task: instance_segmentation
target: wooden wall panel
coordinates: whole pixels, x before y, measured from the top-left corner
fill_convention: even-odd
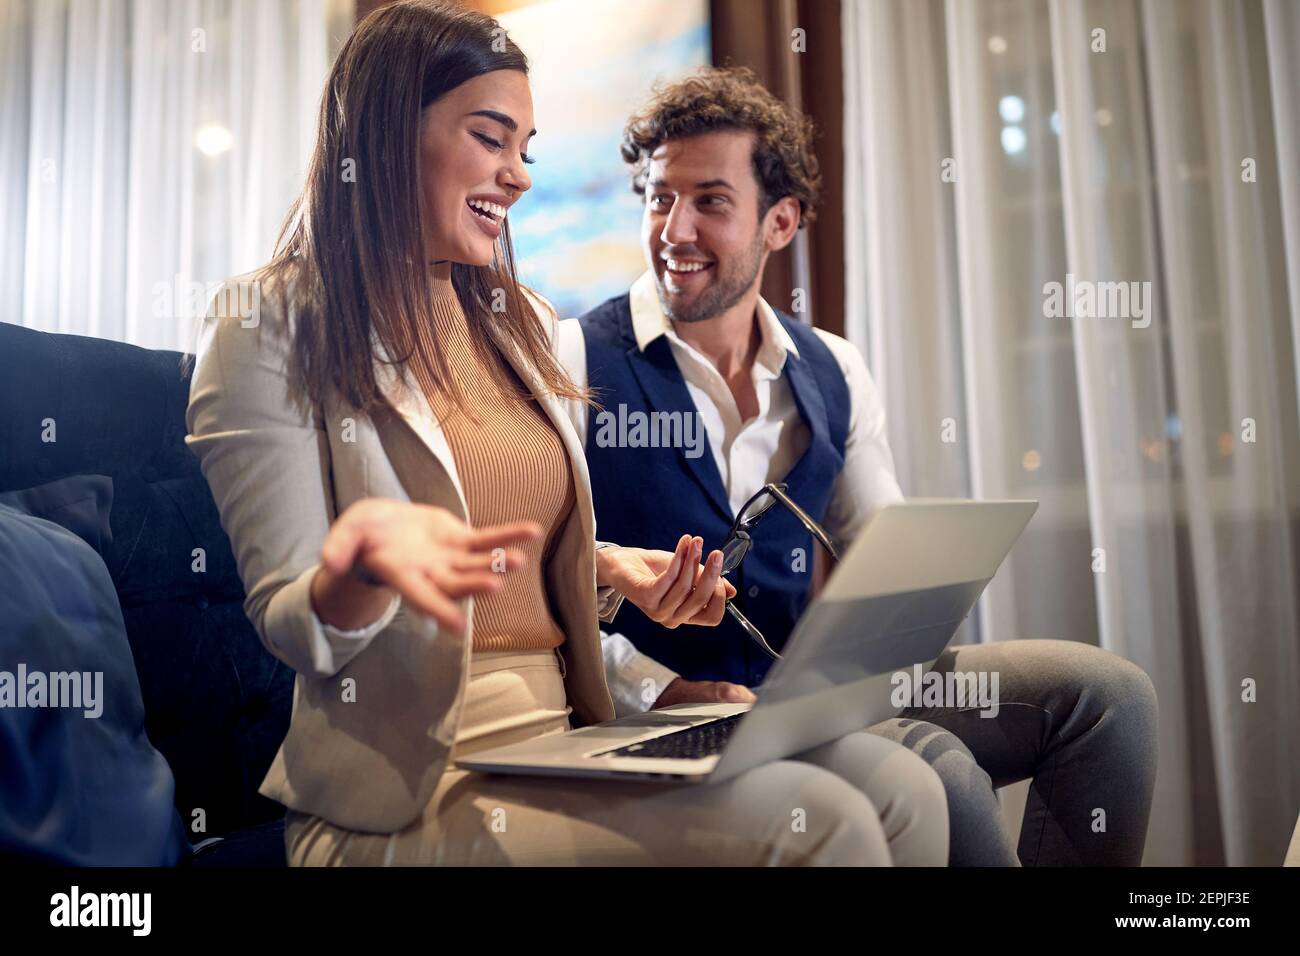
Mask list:
[[[811,115],[819,134],[816,147],[823,178],[823,191],[816,222],[802,230],[808,273],[813,323],[840,334],[844,328],[843,239],[843,104],[840,0],[710,0],[714,64],[750,66],[773,93]],[[763,296],[780,308],[790,309],[800,251],[793,247],[770,259],[763,286]],[[805,52],[794,52],[792,42],[794,29],[804,29]]]

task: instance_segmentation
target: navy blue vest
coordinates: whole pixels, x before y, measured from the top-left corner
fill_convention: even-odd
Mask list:
[[[580,318],[585,336],[589,383],[608,417],[590,412],[586,445],[599,539],[630,546],[671,551],[683,533],[702,536],[706,555],[723,544],[734,517],[701,421],[694,419],[698,447],[645,447],[654,429],[616,428],[614,424],[644,422],[655,412],[697,414],[666,337],[659,337],[642,352],[637,348],[627,294],[610,300]],[[850,407],[848,388],[834,356],[811,329],[778,311],[777,316],[798,347],[799,357],[788,355],[783,372],[811,436],[808,448],[783,480],[791,497],[820,522],[823,518],[835,480],[843,466]],[[763,517],[753,533],[753,545],[741,569],[729,578],[738,588],[736,604],[779,652],[807,603],[813,564],[813,538],[786,509],[777,504]],[[755,687],[773,663],[728,614],[717,628],[685,626],[669,631],[625,600],[613,624],[642,651],[691,680],[724,680]]]

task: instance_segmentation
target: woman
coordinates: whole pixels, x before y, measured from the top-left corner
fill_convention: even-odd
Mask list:
[[[228,283],[203,331],[188,413],[189,437],[217,503],[247,590],[246,610],[267,647],[298,672],[291,726],[260,791],[287,805],[286,844],[291,864],[568,863],[944,863],[947,846],[946,806],[940,781],[922,761],[898,745],[861,732],[713,786],[488,777],[454,769],[460,754],[569,729],[570,712],[589,724],[614,717],[598,646],[598,595],[606,619],[625,596],[667,626],[718,622],[732,587],[720,579],[720,552],[701,563],[700,539],[683,537],[674,553],[597,546],[583,453],[561,401],[586,399],[564,375],[550,350],[554,316],[543,318],[515,280],[505,212],[530,187],[525,150],[534,131],[525,57],[490,18],[434,3],[404,2],[381,8],[359,25],[334,64],[323,98],[318,138],[304,191],[289,214],[277,254],[248,284]]]

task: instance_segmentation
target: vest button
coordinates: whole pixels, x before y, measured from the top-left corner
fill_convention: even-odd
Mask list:
[[[748,595],[751,597],[757,597],[759,593],[759,587],[756,585],[752,585],[748,590]]]

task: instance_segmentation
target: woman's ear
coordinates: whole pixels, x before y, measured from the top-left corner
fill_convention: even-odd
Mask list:
[[[794,197],[786,196],[777,201],[766,213],[764,226],[766,235],[766,246],[769,252],[774,252],[783,249],[793,240],[800,223],[800,209],[798,201]]]

